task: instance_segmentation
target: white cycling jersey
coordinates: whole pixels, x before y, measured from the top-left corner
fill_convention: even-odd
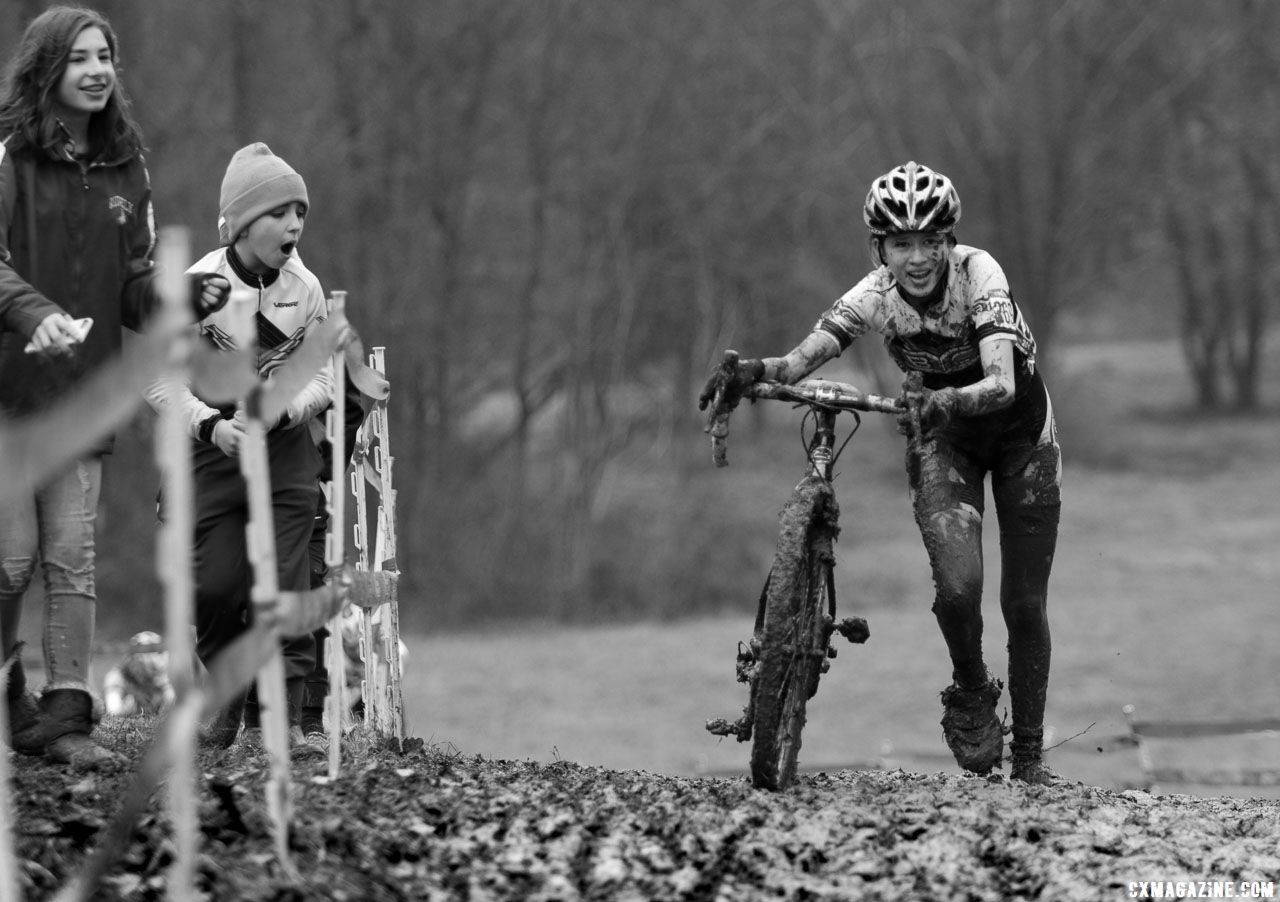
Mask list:
[[[874,270],[838,299],[816,324],[814,330],[831,338],[842,352],[855,339],[870,331],[881,333],[892,357],[904,371],[914,370],[933,375],[955,375],[977,368],[980,374],[979,344],[993,338],[1013,339],[1020,373],[1024,378],[1035,371],[1036,342],[1011,296],[1007,279],[998,263],[986,251],[958,244],[949,250],[946,284],[939,300],[920,314],[903,297],[887,265]]]

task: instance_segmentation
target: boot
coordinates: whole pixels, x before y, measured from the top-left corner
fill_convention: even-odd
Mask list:
[[[323,719],[328,687],[327,682],[321,682],[308,678],[304,685],[304,691],[301,704],[299,723],[304,736],[310,736],[314,734],[325,734]]]
[[[941,724],[944,730],[944,737],[957,762],[964,770],[977,774],[986,774],[1001,765],[1003,753],[1003,728],[996,713],[996,705],[1003,687],[1002,682],[989,678],[984,685],[975,689],[968,689],[954,683],[942,692],[941,696],[945,709]]]
[[[302,725],[307,712],[303,706],[308,696],[308,688],[305,677],[286,678],[286,692],[289,715],[289,735],[292,758],[308,757],[324,751],[324,747],[317,743],[307,742]],[[322,723],[318,737],[324,738]]]
[[[9,668],[5,699],[7,707],[9,735],[0,738],[9,743],[14,750],[28,755],[41,756],[45,750],[40,728],[40,714],[37,700],[34,694],[27,689],[25,674],[19,656],[21,645],[14,650],[14,658]]]
[[[202,728],[198,737],[199,744],[206,749],[221,750],[230,747],[239,733],[244,713],[246,696],[242,694],[233,699],[219,711],[208,725]]]
[[[303,677],[286,679],[286,702],[288,714],[288,722],[292,725],[300,724],[303,694],[305,687]],[[256,684],[249,689],[244,707],[243,718],[245,729],[261,729],[261,708],[257,695]]]
[[[123,763],[124,759],[119,755],[97,744],[90,735],[96,723],[93,700],[89,692],[82,689],[63,688],[46,691],[38,702],[46,740],[45,754],[53,760],[70,766],[75,770],[94,770],[106,765]]]
[[[1011,759],[1011,779],[1031,785],[1051,786],[1058,782],[1060,778],[1043,762],[1042,739],[1042,731],[1038,730],[1024,737],[1019,730],[1015,730],[1013,739],[1010,745]]]

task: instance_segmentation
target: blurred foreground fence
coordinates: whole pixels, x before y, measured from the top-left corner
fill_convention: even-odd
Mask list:
[[[391,654],[384,691],[364,693],[368,721],[398,741],[405,737],[399,682],[393,491],[386,406],[390,385],[360,358],[359,341],[345,320],[341,296],[332,300],[329,316],[310,330],[299,349],[264,382],[253,365],[255,299],[233,296],[230,303],[237,312],[236,351],[217,352],[193,342],[185,276],[189,243],[185,230],[167,229],[161,235],[160,258],[163,305],[146,332],[121,356],[45,413],[21,424],[0,422],[0,493],[28,493],[89,449],[141,403],[144,388],[161,381],[173,386],[189,381],[207,401],[237,400],[248,421],[239,459],[248,492],[250,513],[246,536],[253,577],[252,626],[208,663],[205,679],[198,679],[191,642],[194,586],[191,551],[193,491],[188,436],[173,399],[161,407],[156,453],[171,508],[158,540],[155,566],[165,587],[166,642],[177,701],[163,719],[119,811],[79,873],[56,896],[62,902],[89,899],[98,881],[129,846],[133,825],[166,775],[175,852],[167,888],[169,899],[193,899],[198,830],[194,763],[198,723],[216,713],[256,678],[270,766],[267,794],[277,858],[285,876],[296,875],[288,847],[291,800],[289,742],[280,638],[308,635],[329,621],[334,631],[330,647],[341,651],[341,623],[335,618],[349,599],[366,610],[360,624],[372,633],[373,614],[380,613]],[[346,384],[336,381],[327,434],[334,443],[329,545],[330,583],[306,592],[282,591],[277,583],[265,432],[317,371],[332,361],[340,376],[351,366],[354,380],[379,408],[371,440],[365,439],[358,486],[370,481],[377,491],[377,565],[366,552],[355,572],[337,555],[348,527],[341,501],[347,490],[341,409]],[[14,854],[9,751],[0,751],[0,899],[18,899],[18,868]],[[343,686],[333,686],[328,727],[331,779],[338,775],[343,727]],[[379,673],[378,650],[372,640],[363,643],[367,675]],[[382,366],[382,348],[370,360]],[[7,682],[11,659],[0,670]],[[0,736],[9,732],[0,714]]]

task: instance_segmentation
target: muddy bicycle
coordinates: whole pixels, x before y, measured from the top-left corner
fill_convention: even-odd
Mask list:
[[[831,484],[835,462],[861,423],[860,412],[907,413],[913,419],[911,434],[919,434],[918,405],[908,410],[899,400],[864,392],[849,384],[811,378],[792,385],[764,382],[754,384],[743,392],[743,398],[785,401],[807,409],[801,423],[802,442],[808,462],[805,473],[780,514],[781,528],[772,565],[759,599],[752,639],[739,645],[736,663],[737,680],[748,684],[750,698],[739,720],[712,719],[705,726],[710,733],[752,743],[750,767],[754,787],[782,791],[794,780],[808,702],[837,653],[830,640],[837,631],[852,643],[861,644],[869,638],[869,627],[862,617],[847,617],[837,622],[833,546],[838,533],[838,507]],[[719,395],[713,399],[707,429],[711,435],[716,466],[727,466],[726,447],[730,409]],[[851,413],[856,424],[837,448],[835,423],[839,413]],[[736,352],[726,351],[721,365],[726,375],[734,372],[738,359]],[[919,393],[919,374],[908,375],[907,391]],[[812,434],[805,439],[806,425],[812,421]]]

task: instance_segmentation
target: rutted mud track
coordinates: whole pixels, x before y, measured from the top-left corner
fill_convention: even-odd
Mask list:
[[[260,759],[230,754],[223,761],[203,760],[201,886],[215,899],[528,899],[532,900],[833,899],[1126,899],[1129,880],[1280,879],[1280,802],[1120,793],[1073,784],[1041,789],[993,779],[874,771],[802,776],[797,787],[782,795],[753,791],[745,779],[688,779],[600,769],[563,762],[547,766],[450,754],[416,744],[406,754],[374,749],[349,762],[337,784],[325,785],[323,760],[295,761],[297,828],[292,842],[303,883],[291,887],[276,875],[262,800]],[[128,773],[75,778],[31,759],[15,759],[19,844],[29,899],[45,899],[77,866],[111,815]],[[127,857],[114,868],[99,899],[161,899],[169,850],[163,815],[154,812],[141,823]]]

